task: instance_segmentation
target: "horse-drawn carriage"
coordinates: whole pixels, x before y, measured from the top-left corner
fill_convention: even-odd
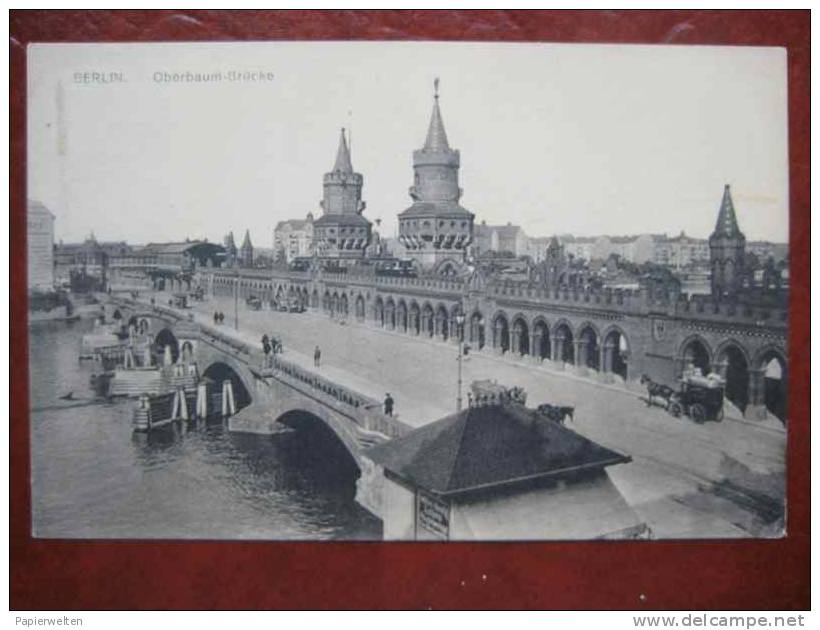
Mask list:
[[[172,306],[179,309],[185,309],[189,308],[188,299],[188,293],[174,293],[170,301]]]
[[[723,419],[724,387],[720,385],[711,386],[694,383],[683,379],[679,391],[673,396],[668,409],[671,414],[676,417],[686,414],[699,424],[707,420],[721,421]]]
[[[249,310],[260,310],[262,307],[262,303],[260,299],[256,296],[251,295],[246,300],[246,304]]]
[[[697,423],[702,423],[708,420],[722,421],[724,413],[723,409],[725,389],[725,381],[716,375],[711,374],[705,377],[697,373],[685,373],[677,390],[665,385],[653,381],[646,375],[642,376],[641,382],[647,386],[647,405],[653,404],[653,398],[660,398],[665,400],[665,409],[676,418],[686,414]]]

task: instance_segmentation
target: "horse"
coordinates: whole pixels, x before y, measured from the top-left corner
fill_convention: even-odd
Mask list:
[[[574,407],[566,406],[557,406],[549,404],[542,404],[537,407],[537,412],[545,416],[552,421],[563,426],[567,417],[574,421]]]
[[[668,386],[655,382],[648,376],[643,374],[640,379],[640,383],[646,385],[648,397],[647,398],[647,406],[651,406],[653,403],[653,397],[659,397],[666,401],[665,408],[668,408],[671,402],[671,398],[675,394],[675,390]]]

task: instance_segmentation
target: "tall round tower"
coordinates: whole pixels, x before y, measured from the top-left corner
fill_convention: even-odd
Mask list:
[[[320,205],[324,214],[313,223],[313,240],[314,250],[320,257],[343,260],[362,258],[371,237],[371,222],[362,216],[366,204],[361,200],[363,176],[353,170],[350,153],[344,129],[342,129],[334,167],[331,172],[325,173],[323,180],[324,195]]]
[[[399,239],[413,257],[425,268],[439,268],[448,259],[455,264],[463,262],[467,246],[472,242],[474,215],[458,204],[462,193],[458,178],[460,163],[459,151],[450,148],[439,108],[438,80],[436,78],[433,109],[424,147],[413,152],[414,184],[408,189],[414,204],[399,214]]]

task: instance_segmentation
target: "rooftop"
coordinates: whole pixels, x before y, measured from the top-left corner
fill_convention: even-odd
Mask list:
[[[46,207],[42,202],[35,200],[29,199],[27,206],[27,212],[30,214],[46,214],[55,219],[55,215],[49,210]]]
[[[501,404],[477,405],[422,427],[408,434],[372,448],[366,455],[406,482],[441,495],[454,495],[470,491],[551,477],[558,478],[583,471],[599,470],[610,465],[629,462],[630,458],[591,441],[517,402],[508,402]]]
[[[278,222],[275,228],[276,230],[280,230],[288,226],[291,230],[300,230],[305,228],[309,224],[313,224],[313,218],[305,219],[294,219],[286,220]]]

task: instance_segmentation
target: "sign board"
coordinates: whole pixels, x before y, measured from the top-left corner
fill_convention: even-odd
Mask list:
[[[666,321],[662,319],[656,318],[652,318],[652,331],[653,337],[655,341],[662,341],[666,336]]]
[[[417,493],[417,539],[427,539],[432,538],[446,540],[449,538],[449,504],[442,500],[432,495],[419,490]]]

